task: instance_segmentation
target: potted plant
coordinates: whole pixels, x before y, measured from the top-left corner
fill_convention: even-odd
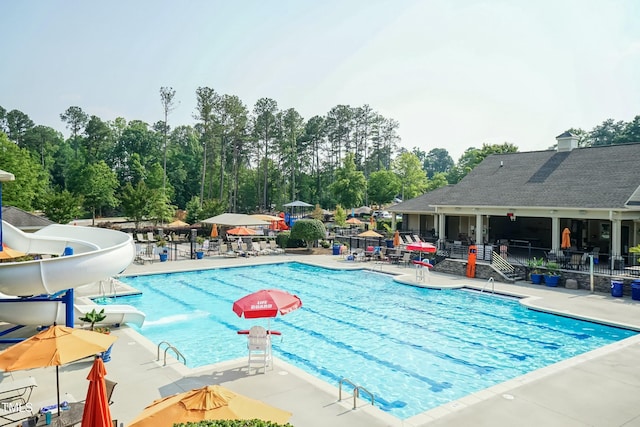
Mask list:
[[[543,276],[541,273],[541,269],[544,263],[544,258],[538,258],[534,257],[528,261],[528,267],[530,270],[530,279],[533,284],[541,284]]]
[[[161,239],[157,242],[157,246],[161,249],[159,255],[160,261],[163,262],[167,261],[168,257],[168,254],[167,241],[163,239]]]
[[[559,267],[558,263],[554,262],[548,262],[546,265],[547,272],[544,276],[544,280],[546,285],[552,287],[557,287],[559,283],[561,277],[558,273]]]
[[[204,257],[204,252],[202,248],[203,245],[205,240],[204,237],[200,236],[197,236],[196,238],[196,242],[198,246],[198,248],[196,251],[196,255],[197,259],[203,259]]]
[[[84,316],[79,318],[80,321],[86,322],[90,323],[90,330],[93,331],[95,330],[95,324],[102,321],[107,317],[104,313],[104,309],[101,309],[98,313],[95,308],[91,310],[93,311],[87,312]]]

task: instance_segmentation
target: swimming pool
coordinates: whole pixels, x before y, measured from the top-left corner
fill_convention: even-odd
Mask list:
[[[120,278],[126,283],[142,291],[142,295],[118,298],[118,303],[132,304],[147,314],[147,320],[139,331],[153,342],[168,341],[185,354],[188,366],[195,367],[246,356],[246,338],[235,333],[256,323],[266,325],[267,319],[245,320],[232,313],[233,301],[256,290],[267,288],[279,288],[298,295],[303,301],[303,308],[271,321],[271,328],[282,331],[282,341],[277,338],[273,340],[274,355],[335,386],[344,377],[372,392],[376,397],[376,405],[395,416],[404,419],[520,375],[633,335],[635,332],[529,310],[513,299],[464,290],[432,290],[398,284],[388,275],[367,271],[330,270],[297,263],[276,264]]]

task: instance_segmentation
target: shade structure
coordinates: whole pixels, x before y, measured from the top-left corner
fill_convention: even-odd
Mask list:
[[[177,423],[195,422],[205,420],[240,420],[257,419],[282,424],[287,423],[292,414],[281,409],[268,405],[263,402],[235,393],[230,390],[218,385],[210,385],[201,388],[192,390],[157,400],[145,408],[128,426],[133,427],[170,427]]]
[[[393,241],[394,248],[395,247],[400,246],[401,243],[400,238],[399,230],[396,230],[394,234]]]
[[[89,381],[89,385],[86,397],[82,421],[82,426],[101,427],[112,427],[113,422],[111,416],[107,394],[105,381],[106,371],[103,361],[100,357],[96,357],[93,365],[87,377]]]
[[[215,238],[219,237],[218,236],[218,229],[217,224],[213,224],[212,227],[210,235],[210,237]]]
[[[239,317],[252,318],[271,318],[276,317],[278,313],[283,315],[302,307],[302,300],[297,296],[282,290],[274,289],[264,289],[245,296],[234,302],[233,306],[233,310]]]
[[[245,214],[224,213],[219,215],[202,220],[201,222],[211,224],[215,224],[234,227],[241,226],[253,226],[264,225],[268,226],[269,222],[261,220]]]
[[[270,221],[284,221],[284,218],[278,217],[280,216],[276,216],[265,214],[252,214],[254,215],[250,215],[250,216],[259,220],[272,222]]]
[[[257,231],[256,230],[245,227],[237,227],[227,230],[227,234],[235,235],[240,236],[247,236],[256,235]]]
[[[0,251],[0,261],[5,260],[17,258],[27,255],[24,252],[18,251],[9,247],[4,243],[2,243],[2,251]]]
[[[372,211],[373,210],[369,207],[367,206],[362,206],[358,208],[356,208],[352,211],[357,215],[361,215],[365,214],[366,215],[371,213]]]
[[[174,228],[184,227],[188,227],[190,224],[180,220],[176,220],[172,222],[168,224],[167,223],[167,227]]]
[[[347,219],[346,222],[347,224],[356,225],[360,225],[364,223],[360,220],[354,217]]]
[[[366,231],[361,233],[356,236],[361,237],[368,237],[379,238],[383,237],[382,235],[373,230],[368,230]]]
[[[561,248],[563,249],[567,249],[571,247],[571,239],[570,237],[571,233],[569,228],[564,228],[563,232],[562,233],[562,237]]]
[[[417,251],[421,252],[434,253],[437,251],[437,247],[434,245],[430,243],[426,242],[415,242],[408,245],[407,245],[406,249],[410,251]]]
[[[314,206],[305,202],[299,201],[301,200],[297,200],[283,205],[285,207],[312,207]]]
[[[6,349],[0,353],[0,369],[7,371],[14,371],[18,370],[56,366],[57,401],[60,405],[59,366],[105,351],[114,343],[117,337],[92,331],[72,328],[53,324],[54,325],[25,340]]]

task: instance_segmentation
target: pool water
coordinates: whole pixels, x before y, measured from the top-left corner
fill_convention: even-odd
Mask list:
[[[246,294],[265,288],[279,288],[298,295],[303,303],[302,308],[270,321],[271,328],[282,332],[282,338],[273,337],[274,355],[337,387],[342,377],[373,392],[378,407],[399,418],[404,419],[480,390],[554,363],[634,335],[631,331],[529,310],[513,299],[467,290],[432,290],[399,284],[387,275],[364,270],[332,270],[295,263],[277,264],[120,278],[126,283],[140,290],[142,295],[118,298],[118,303],[131,304],[147,314],[146,320],[139,332],[155,343],[167,340],[186,356],[187,366],[196,367],[247,356],[246,337],[235,333],[256,324],[268,325],[267,319],[240,319],[232,310],[232,303]]]

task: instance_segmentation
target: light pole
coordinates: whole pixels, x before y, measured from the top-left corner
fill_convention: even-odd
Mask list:
[[[0,251],[3,251],[2,226],[2,182],[12,181],[15,180],[15,176],[12,174],[8,172],[1,170],[0,171]]]

